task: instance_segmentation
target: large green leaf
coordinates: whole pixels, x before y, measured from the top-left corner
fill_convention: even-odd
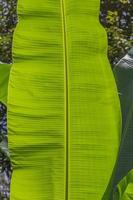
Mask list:
[[[107,57],[107,37],[105,31],[99,22],[99,0],[53,0],[40,0],[36,1],[30,0],[18,0],[18,7],[19,23],[14,34],[13,49],[13,57],[14,63],[11,72],[9,85],[8,110],[9,146],[13,168],[13,172],[11,184],[11,200],[27,200],[31,199],[40,200],[101,200],[111,176],[115,163],[119,145],[121,120],[119,100],[114,79]]]
[[[127,176],[129,180],[131,173],[129,173],[133,168],[133,70],[132,66],[128,65],[129,62],[125,62],[127,55],[123,61],[123,62],[114,68],[114,72],[116,79],[117,84],[120,97],[121,106],[122,110],[122,119],[123,123],[122,130],[122,135],[120,149],[119,155],[116,168],[114,183],[114,189],[116,186],[121,188],[121,182],[123,186],[123,180],[127,180]],[[118,199],[127,200],[125,199],[130,197],[125,197],[125,194],[124,197],[119,197]],[[133,191],[132,193],[132,199],[133,197]]]
[[[0,63],[0,101],[6,104],[7,102],[7,96],[8,86],[8,82],[9,78],[10,70],[11,65],[4,63]]]

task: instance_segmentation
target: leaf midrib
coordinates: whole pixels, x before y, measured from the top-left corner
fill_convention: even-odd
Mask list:
[[[64,78],[65,84],[64,82],[65,99],[65,131],[66,129],[65,134],[65,200],[68,200],[68,162],[69,150],[68,145],[69,141],[68,122],[69,117],[68,114],[68,106],[69,104],[68,99],[69,101],[68,94],[69,94],[68,89],[69,89],[68,82],[69,78],[68,77],[68,56],[67,39],[67,29],[66,14],[65,9],[66,11],[65,4],[65,0],[60,0],[61,2],[61,9],[62,25],[63,38],[63,42],[64,64]]]

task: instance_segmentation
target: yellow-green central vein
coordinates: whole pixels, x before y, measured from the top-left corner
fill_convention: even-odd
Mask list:
[[[65,8],[65,4],[64,0],[61,0],[61,6],[62,22],[63,39],[63,44],[64,60],[64,66],[65,82],[64,86],[65,94],[65,128],[66,132],[65,135],[66,139],[65,144],[66,144],[65,149],[65,174],[66,172],[65,177],[65,200],[68,200],[68,160],[69,152],[68,152],[69,150],[68,145],[69,139],[68,120],[69,116],[68,115],[68,106],[69,104],[68,99],[69,101],[68,96],[68,87],[69,89],[68,82],[68,58],[67,54],[68,56],[67,49],[67,30],[66,17]]]

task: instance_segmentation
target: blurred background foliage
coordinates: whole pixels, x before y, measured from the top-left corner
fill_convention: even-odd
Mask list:
[[[107,32],[108,38],[108,55],[112,68],[126,53],[133,45],[133,0],[101,0],[100,21],[105,28]],[[8,63],[12,63],[12,42],[13,34],[15,27],[17,23],[17,19],[16,8],[17,0],[0,0],[0,62]],[[9,188],[11,176],[11,168],[7,145],[7,140],[6,107],[0,102],[0,200],[9,200]]]
[[[0,0],[0,60],[1,62],[10,63],[12,62],[12,54],[11,50],[12,44],[12,40],[13,32],[17,22],[16,5],[17,1],[15,0]]]
[[[112,67],[126,54],[127,50],[131,48],[133,45],[133,0],[101,0],[101,5],[100,20],[107,32],[108,36],[108,54],[110,62],[112,66]]]

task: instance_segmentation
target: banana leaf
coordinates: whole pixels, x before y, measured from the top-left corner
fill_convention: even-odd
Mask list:
[[[123,181],[127,180],[127,176],[129,180],[129,177],[133,174],[129,172],[132,171],[133,167],[133,142],[132,144],[133,138],[133,68],[131,64],[130,66],[128,60],[126,61],[127,57],[128,59],[128,53],[127,56],[120,61],[120,64],[114,68],[114,72],[118,88],[118,90],[120,98],[122,113],[122,122],[123,120],[122,127],[122,136],[121,140],[119,156],[117,161],[117,165],[116,169],[114,182],[113,187],[116,188],[121,188],[121,182],[123,186]],[[131,199],[131,197],[123,197],[119,195],[117,200],[122,199],[122,200]],[[132,199],[133,197],[133,192],[128,196],[132,195]],[[116,195],[115,189],[117,191],[115,188],[114,193]],[[129,56],[131,51],[130,49],[129,54]]]
[[[13,171],[10,189],[11,189],[11,200],[84,200],[100,200],[102,197],[110,180],[116,160],[120,141],[121,121],[121,115],[119,99],[114,78],[107,56],[107,38],[106,33],[99,21],[99,14],[100,0],[72,0],[59,0],[49,1],[40,0],[36,1],[30,0],[18,0],[18,4],[17,8],[19,20],[17,27],[14,34],[13,45],[13,64],[10,75],[8,99],[8,111],[9,149]]]
[[[0,102],[4,103],[5,105],[7,102],[7,97],[8,87],[8,83],[10,71],[11,65],[9,64],[4,63],[0,63]]]

